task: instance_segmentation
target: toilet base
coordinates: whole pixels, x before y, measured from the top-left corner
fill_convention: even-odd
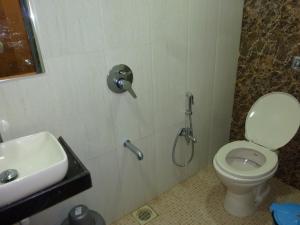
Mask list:
[[[228,189],[225,197],[224,206],[225,210],[229,213],[235,216],[240,217],[244,217],[252,215],[260,204],[268,194],[270,190],[270,186],[266,183],[263,183],[252,190],[246,193],[236,193],[229,191]]]
[[[225,210],[229,213],[235,216],[240,217],[245,217],[251,215],[255,212],[256,208],[254,193],[253,192],[249,192],[244,194],[238,194],[228,191],[227,192],[225,197],[224,206]]]

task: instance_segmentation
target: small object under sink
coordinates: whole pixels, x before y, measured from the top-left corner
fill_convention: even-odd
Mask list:
[[[65,151],[55,137],[50,132],[41,132],[38,133],[4,142],[0,144],[0,172],[3,182],[0,182],[0,207],[9,204],[41,190],[58,182],[63,179],[66,174],[68,167],[68,160]]]

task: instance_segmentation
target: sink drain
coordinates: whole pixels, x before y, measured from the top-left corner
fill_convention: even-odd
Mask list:
[[[16,179],[17,179],[18,175],[18,171],[14,169],[10,169],[3,171],[0,175],[0,182],[3,183],[7,183],[12,181]]]
[[[132,215],[137,221],[138,222],[142,225],[143,225],[149,222],[158,216],[157,214],[150,206],[146,205],[142,207],[133,212]]]

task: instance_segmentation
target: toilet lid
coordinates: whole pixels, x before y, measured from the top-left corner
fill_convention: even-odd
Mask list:
[[[291,95],[286,93],[280,92],[272,92],[261,97],[255,102],[248,113],[246,121],[245,130],[245,135],[246,139],[250,141],[265,147],[269,149],[277,149],[283,146],[289,142],[293,137],[296,133],[299,127],[300,123],[300,105],[297,99]]]

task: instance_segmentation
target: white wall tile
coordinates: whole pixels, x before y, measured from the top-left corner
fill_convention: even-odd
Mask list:
[[[121,187],[120,182],[119,175],[117,154],[115,149],[109,149],[111,150],[98,156],[88,161],[86,165],[90,172],[92,178],[93,188],[86,191],[69,199],[62,204],[60,204],[42,212],[32,217],[33,221],[32,220],[33,224],[39,224],[43,220],[43,224],[50,225],[58,225],[62,223],[62,218],[66,218],[70,209],[76,205],[83,204],[87,205],[91,209],[101,212],[102,215],[105,219],[108,224],[122,213],[120,206],[121,201],[120,196]]]
[[[69,211],[73,206],[72,204],[71,206],[71,201],[65,201],[55,205],[55,207],[48,208],[48,209],[41,212],[30,218],[30,220],[31,224],[38,225],[42,223],[44,225],[60,225],[67,216]]]
[[[154,116],[155,126],[155,130],[157,131],[163,128],[172,126],[174,123],[178,123],[184,120],[184,98],[186,90],[186,82],[187,78],[186,71],[186,56],[182,57],[182,56],[177,57],[170,52],[171,51],[167,45],[162,44],[158,44],[152,46],[153,62],[153,76],[154,102],[155,112]]]
[[[211,134],[211,141],[209,157],[211,161],[217,150],[223,145],[229,141],[229,136],[233,103],[236,75],[240,37],[241,25],[243,9],[243,1],[239,1],[229,0],[228,2],[220,1],[218,29],[218,36],[216,44],[216,56],[214,84],[212,117]],[[233,57],[226,57],[227,54]]]
[[[68,54],[100,51],[104,48],[103,44],[104,38],[104,31],[102,27],[102,18],[100,4],[99,0],[87,0],[83,1],[77,0],[55,0],[51,1],[39,0],[33,2],[36,13],[38,19],[40,43],[43,51],[43,55],[47,57],[60,56]]]
[[[123,64],[130,65],[134,75],[133,84],[133,88],[138,98],[134,99],[128,92],[121,95],[110,92],[111,98],[110,98],[113,121],[116,136],[116,140],[119,144],[126,138],[135,139],[144,137],[154,133],[154,129],[153,120],[154,116],[153,99],[153,84],[151,70],[151,45],[146,45],[141,47],[132,47],[112,48],[110,52],[107,53],[107,61],[110,68],[118,64]]]
[[[149,4],[150,0],[100,0],[101,4],[101,8],[103,15],[103,25],[105,32],[105,41],[106,46],[104,46],[109,52],[111,48],[117,47],[134,46],[146,44],[150,44],[150,22],[149,24],[150,17]]]
[[[114,149],[109,149],[109,151],[100,155],[100,156],[88,161],[87,165],[92,177],[93,183],[93,188],[87,191],[71,200],[73,204],[72,205],[84,204],[93,209],[101,213],[104,218],[108,224],[118,217],[119,217],[122,212],[122,208],[121,207],[122,203],[121,194],[122,188],[120,181],[120,174],[118,168],[118,162],[117,151]]]
[[[118,161],[120,173],[120,178],[121,194],[120,198],[123,211],[123,214],[131,211],[131,210],[140,206],[145,202],[148,201],[157,195],[157,191],[158,187],[156,181],[155,166],[157,158],[155,144],[155,139],[153,135],[141,139],[135,140],[131,140],[132,144],[138,147],[142,151],[144,155],[144,159],[141,161],[137,160],[136,156],[128,149],[121,146],[118,149]]]
[[[186,178],[186,168],[183,168],[175,166],[172,161],[172,151],[174,140],[180,128],[184,127],[184,123],[182,122],[169,127],[164,128],[159,131],[155,133],[156,153],[157,157],[157,161],[155,165],[156,169],[156,175],[157,179],[156,180],[159,192],[165,191],[171,187],[178,182]],[[180,137],[177,144],[176,148],[176,152],[175,156],[177,161],[182,164],[186,161],[186,157],[190,151],[188,150],[188,146],[186,146],[184,142],[183,137]]]
[[[63,135],[73,148],[76,153],[84,160],[91,158],[100,154],[100,146],[114,146],[113,128],[107,89],[105,81],[106,75],[106,68],[103,57],[98,54],[77,55],[54,58],[47,60],[47,73],[35,79],[29,79],[12,82],[3,85],[7,89],[2,89],[3,93],[0,97],[1,101],[0,105],[5,116],[3,119],[9,121],[11,128],[9,131],[9,137],[16,137],[44,130],[51,130],[56,136]],[[13,105],[5,103],[13,101]],[[18,92],[13,92],[14,88]]]
[[[196,151],[195,156],[195,160],[190,167],[200,167],[206,165],[208,157],[207,153],[210,146],[210,142],[212,138],[210,134],[212,115],[214,84],[216,53],[216,45],[218,29],[218,21],[219,0],[209,0],[203,1],[191,0],[189,7],[189,38],[188,57],[189,61],[188,66],[188,90],[194,94],[194,112],[193,116],[195,135],[199,142],[195,145]]]
[[[209,162],[215,152],[216,147],[227,141],[230,122],[242,9],[242,1],[222,0],[92,0],[37,0],[32,2],[36,13],[38,36],[46,68],[46,74],[39,76],[5,82],[0,84],[0,118],[10,122],[10,129],[3,134],[5,140],[44,130],[48,130],[58,136],[62,135],[91,172],[94,184],[93,188],[37,215],[32,217],[32,224],[59,225],[70,209],[76,204],[83,203],[103,214],[108,223],[144,203],[173,185],[195,173]],[[185,168],[176,167],[172,162],[172,147],[177,131],[185,125],[185,91],[192,91],[195,99],[193,118],[194,133],[198,141],[195,145],[195,155],[191,164]],[[107,88],[106,78],[109,71],[115,64],[127,64],[132,68],[134,75],[133,87],[138,97],[134,100],[128,93],[120,94],[113,93]],[[176,158],[183,163],[189,156],[191,149],[181,136],[176,149]],[[143,151],[145,157],[144,161],[138,161],[130,151],[121,145],[126,137]]]
[[[188,15],[188,5],[186,1],[178,0],[169,0],[165,1],[151,1],[151,30],[152,52],[152,72],[154,88],[154,106],[156,110],[154,115],[156,131],[184,120],[183,114],[184,110],[184,95],[186,90],[187,74],[187,29],[188,25],[187,21]]]
[[[158,43],[167,44],[171,48],[168,50],[173,51],[175,57],[180,57],[182,53],[186,51],[187,28],[188,26],[187,22],[188,14],[188,5],[189,1],[179,0],[167,0],[163,1],[155,0],[150,2],[151,12],[151,22],[151,43]]]

